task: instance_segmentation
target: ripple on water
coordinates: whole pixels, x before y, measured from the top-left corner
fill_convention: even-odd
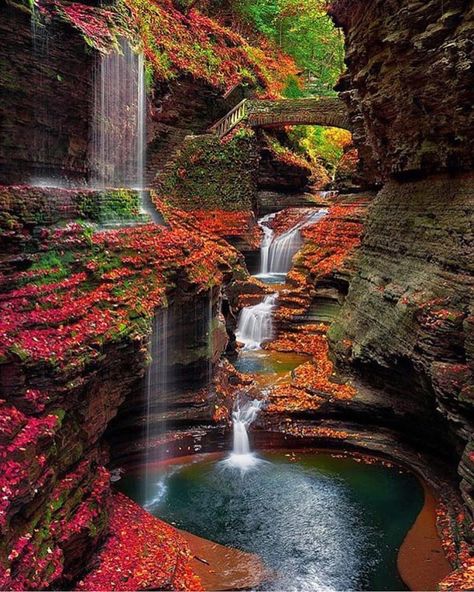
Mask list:
[[[167,477],[165,493],[152,510],[156,515],[202,537],[258,554],[278,576],[262,588],[266,590],[308,591],[345,590],[406,590],[399,577],[396,566],[398,548],[422,505],[423,495],[416,478],[411,475],[377,465],[366,465],[349,458],[334,458],[327,454],[300,454],[297,463],[289,462],[282,454],[262,454],[264,461],[245,472],[230,469],[221,460],[201,460],[182,465]],[[125,484],[124,491],[132,496],[139,482]]]

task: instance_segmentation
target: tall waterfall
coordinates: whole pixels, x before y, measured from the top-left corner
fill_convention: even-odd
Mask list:
[[[144,186],[144,174],[146,119],[146,99],[143,55],[135,53],[128,42],[123,38],[120,43],[120,52],[100,55],[96,68],[94,86],[94,106],[93,129],[90,160],[93,171],[93,185],[98,188],[111,187],[124,187],[142,190]]]
[[[35,74],[32,83],[35,87],[36,93],[36,99],[32,104],[34,123],[31,140],[33,159],[35,163],[35,175],[30,181],[33,186],[60,186],[60,180],[50,178],[50,173],[47,164],[50,160],[50,155],[56,146],[47,132],[48,128],[54,128],[54,121],[49,104],[47,88],[50,83],[48,74],[51,66],[50,51],[50,37],[47,24],[36,4],[32,2],[31,9],[31,25],[32,61],[35,67]]]
[[[155,315],[149,347],[149,355],[151,359],[146,375],[145,388],[146,414],[146,438],[145,461],[146,465],[145,488],[146,500],[151,504],[155,503],[156,482],[151,478],[149,471],[149,463],[153,460],[159,460],[159,454],[154,454],[154,447],[159,436],[165,433],[166,427],[163,419],[158,417],[153,418],[166,410],[166,399],[169,389],[169,339],[168,330],[169,326],[168,309],[161,309]]]
[[[207,381],[209,385],[212,381],[213,375],[214,346],[214,310],[213,295],[213,291],[211,288],[208,295],[207,318],[207,330],[208,360]]]
[[[236,337],[239,342],[244,343],[244,350],[253,350],[260,349],[263,342],[273,339],[273,320],[272,315],[279,294],[276,293],[271,295],[267,295],[262,302],[256,305],[243,308],[240,314],[236,333]]]
[[[242,472],[261,462],[255,454],[251,452],[248,431],[249,426],[254,422],[262,405],[262,401],[254,400],[241,404],[238,400],[232,416],[233,418],[233,449],[228,458],[224,460],[225,465],[234,468],[239,468]]]
[[[327,214],[328,209],[319,209],[310,212],[291,228],[275,238],[273,229],[267,225],[277,214],[270,214],[262,218],[259,222],[259,224],[265,234],[261,246],[261,268],[258,277],[265,278],[273,275],[280,276],[286,275],[291,268],[292,262],[294,256],[302,246],[301,230],[307,226],[315,223]]]

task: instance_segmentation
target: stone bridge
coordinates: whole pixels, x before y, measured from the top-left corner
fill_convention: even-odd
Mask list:
[[[226,134],[241,121],[245,120],[251,127],[276,128],[288,125],[316,125],[340,128],[351,131],[351,124],[347,108],[344,102],[336,97],[317,97],[313,98],[268,100],[244,100],[235,107],[209,130],[222,137]]]
[[[341,128],[350,131],[351,126],[346,105],[342,100],[336,97],[319,97],[317,98],[266,100],[258,100],[248,101],[248,123],[253,127],[281,127],[287,125],[316,125]]]

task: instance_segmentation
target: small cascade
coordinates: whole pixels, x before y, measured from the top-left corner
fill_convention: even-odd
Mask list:
[[[210,288],[208,298],[207,323],[208,347],[208,362],[207,381],[209,385],[212,381],[213,375],[214,344],[214,319],[213,292]]]
[[[327,190],[325,191],[319,191],[318,190],[317,195],[323,199],[333,199],[337,197],[339,193],[337,190]]]
[[[267,295],[262,302],[256,305],[243,308],[240,314],[236,333],[236,337],[238,341],[244,344],[244,350],[253,350],[260,349],[263,343],[273,338],[273,312],[278,297],[278,293]]]
[[[273,239],[274,233],[273,229],[267,224],[273,220],[277,213],[272,213],[265,216],[258,221],[258,225],[262,230],[264,234],[260,249],[261,256],[260,257],[260,274],[264,275],[268,273],[269,263],[269,257],[270,247],[272,243]]]
[[[285,276],[291,268],[292,262],[294,256],[302,246],[301,230],[306,227],[315,223],[326,215],[328,211],[327,209],[319,209],[310,212],[305,216],[294,226],[279,236],[275,237],[273,229],[267,225],[274,218],[276,214],[270,214],[264,217],[259,221],[259,225],[265,234],[261,245],[261,267],[260,272],[257,277],[270,279],[273,276]]]
[[[35,177],[30,181],[32,185],[54,186],[58,184],[58,179],[49,179],[49,172],[47,168],[50,152],[53,148],[51,141],[46,130],[55,123],[51,121],[50,110],[47,98],[47,87],[50,83],[48,76],[48,70],[50,63],[50,38],[47,23],[34,1],[31,5],[31,27],[32,61],[35,66],[35,77],[33,81],[36,91],[37,98],[32,105],[35,125],[33,129],[32,142],[35,165]]]
[[[262,406],[262,401],[254,400],[241,404],[238,400],[232,416],[233,418],[233,450],[224,462],[226,467],[237,468],[244,472],[262,462],[250,449],[250,443],[248,433],[248,428],[255,420]]]

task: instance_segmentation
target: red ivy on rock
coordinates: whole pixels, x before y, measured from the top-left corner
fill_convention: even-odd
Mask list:
[[[121,494],[115,494],[113,499],[109,538],[97,558],[98,564],[77,586],[77,590],[109,591],[114,590],[188,590],[199,591],[203,590],[200,580],[193,572],[190,566],[192,556],[186,542],[176,529],[152,516],[131,500]]]

